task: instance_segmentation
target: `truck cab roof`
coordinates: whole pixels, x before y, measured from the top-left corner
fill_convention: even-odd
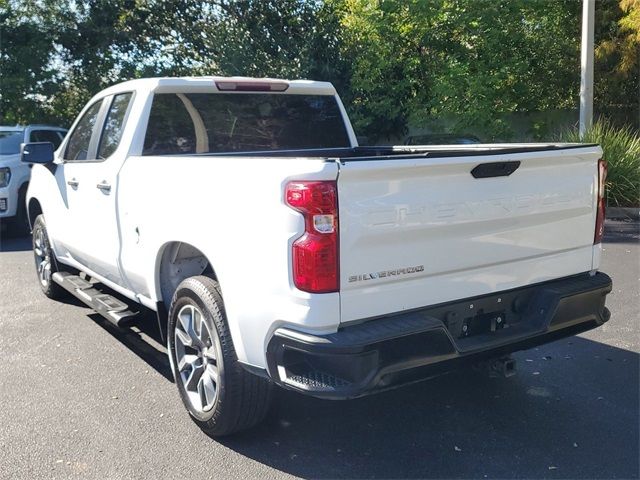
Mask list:
[[[336,91],[331,83],[311,80],[291,80],[267,78],[204,76],[198,77],[162,77],[144,78],[131,80],[114,85],[100,92],[92,100],[98,99],[102,97],[123,92],[137,91],[170,92],[220,92],[231,93],[241,91],[251,91],[244,88],[239,89],[225,88],[220,88],[221,85],[230,86],[234,84],[242,86],[252,85],[257,88],[253,91],[268,91],[272,93],[285,92],[289,94],[335,95]],[[284,86],[284,89],[266,89],[272,85]]]

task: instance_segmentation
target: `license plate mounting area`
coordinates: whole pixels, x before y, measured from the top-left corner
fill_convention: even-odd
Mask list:
[[[463,319],[458,338],[465,338],[471,336],[489,333],[499,331],[507,326],[506,312],[503,310],[491,312],[484,312],[481,310],[474,315]]]

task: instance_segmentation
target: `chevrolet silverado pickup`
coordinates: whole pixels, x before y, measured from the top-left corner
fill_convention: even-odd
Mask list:
[[[514,352],[603,325],[611,316],[604,302],[612,280],[600,271],[606,166],[599,146],[582,144],[493,144],[360,147],[341,101],[331,83],[313,81],[210,77],[137,79],[102,90],[88,103],[57,150],[47,142],[22,144],[22,160],[34,164],[27,200],[38,280],[45,295],[55,300],[71,293],[117,326],[158,319],[179,394],[192,419],[210,435],[226,435],[253,426],[266,415],[274,385],[324,399],[348,399],[418,381],[467,364],[488,363]]]

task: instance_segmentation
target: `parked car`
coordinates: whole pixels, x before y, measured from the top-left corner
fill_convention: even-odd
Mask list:
[[[224,435],[250,427],[265,417],[274,385],[319,398],[348,399],[406,384],[464,365],[483,361],[509,375],[514,363],[504,355],[596,327],[610,319],[604,298],[611,290],[611,279],[599,270],[604,216],[605,165],[599,145],[575,144],[457,145],[453,147],[360,147],[342,104],[332,85],[324,82],[207,77],[140,79],[113,86],[97,94],[84,108],[57,153],[50,144],[26,144],[22,159],[34,164],[27,198],[38,279],[45,296],[58,300],[68,291],[119,327],[148,309],[154,311],[167,344],[169,358],[180,396],[191,417],[210,435]]]
[[[430,145],[469,144],[478,144],[482,143],[478,137],[472,135],[442,134],[420,134],[418,135],[412,135],[405,138],[404,145]]]
[[[27,188],[30,176],[30,165],[20,162],[20,147],[22,143],[37,142],[51,142],[56,149],[62,141],[67,130],[59,127],[44,125],[34,125],[18,126],[0,126],[0,222],[10,221],[14,223],[17,228],[26,231],[28,224],[25,202]]]

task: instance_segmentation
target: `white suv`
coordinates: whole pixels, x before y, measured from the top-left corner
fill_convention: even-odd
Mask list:
[[[25,197],[30,176],[30,165],[20,162],[20,147],[21,143],[38,142],[51,142],[56,149],[61,143],[67,131],[65,128],[45,125],[35,125],[19,126],[0,126],[0,223],[11,218],[19,229],[27,231],[28,225],[25,204]]]

